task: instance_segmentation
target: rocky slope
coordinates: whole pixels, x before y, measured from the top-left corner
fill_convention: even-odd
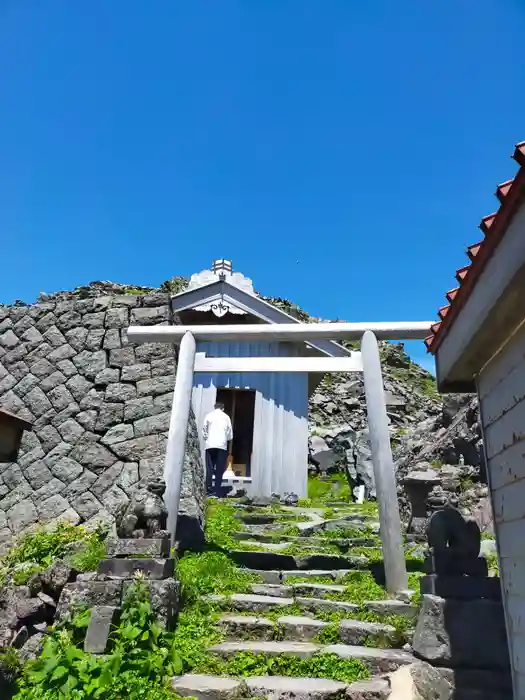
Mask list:
[[[469,396],[438,396],[433,376],[410,360],[402,344],[382,343],[381,350],[388,416],[392,430],[392,444],[399,482],[411,471],[431,468],[436,470],[441,479],[441,487],[437,488],[438,496],[444,500],[452,494],[460,495],[460,504],[467,510],[478,512],[483,528],[491,521],[482,471],[482,445],[476,397]],[[312,469],[322,473],[346,467],[356,484],[364,484],[367,495],[374,496],[373,473],[367,427],[364,387],[361,374],[327,375],[310,399],[310,459]],[[150,294],[158,291],[176,293],[183,291],[189,281],[183,277],[175,277],[162,283],[159,289],[106,282],[94,282],[69,292],[42,294],[39,301],[63,301],[78,298],[87,299],[104,295]],[[318,321],[289,301],[275,297],[261,297],[304,322]],[[400,486],[401,503],[405,506]]]

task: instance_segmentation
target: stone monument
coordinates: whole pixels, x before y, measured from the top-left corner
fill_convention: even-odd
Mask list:
[[[415,655],[441,669],[444,676],[456,686],[457,697],[470,697],[506,700],[512,698],[509,655],[499,578],[488,576],[487,562],[480,554],[481,535],[478,525],[473,521],[466,521],[458,510],[450,505],[432,515],[427,528],[429,551],[425,561],[426,575],[419,580],[422,600],[412,646]]]

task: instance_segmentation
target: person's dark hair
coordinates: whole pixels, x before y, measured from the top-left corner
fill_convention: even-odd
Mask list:
[[[225,407],[224,403],[220,402],[216,402],[214,406],[215,410],[216,409],[224,410],[225,408]]]

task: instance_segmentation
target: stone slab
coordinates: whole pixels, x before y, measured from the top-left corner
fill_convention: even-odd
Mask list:
[[[412,663],[415,660],[412,654],[400,650],[390,649],[382,649],[370,647],[339,644],[325,646],[322,652],[335,654],[341,658],[350,659],[356,659],[361,661],[370,669],[372,673],[388,673],[396,670],[401,666]]]
[[[278,618],[277,623],[282,633],[284,639],[298,641],[310,641],[330,623],[305,616],[291,616],[282,616]]]
[[[193,674],[186,674],[186,675],[173,678],[171,681],[171,686],[174,692],[180,696],[185,697],[193,697],[199,700],[227,700],[241,696],[243,687],[242,681],[234,679],[209,675]]]
[[[390,685],[387,679],[378,678],[370,680],[354,682],[347,687],[345,695],[348,700],[387,700],[390,695]]]
[[[169,555],[169,547],[170,543],[169,538],[145,539],[136,538],[124,539],[123,538],[116,540],[112,540],[108,542],[107,553],[108,557],[140,557],[167,558]]]
[[[320,651],[323,648],[319,645],[308,642],[278,641],[262,641],[254,640],[250,641],[224,642],[208,647],[208,651],[225,657],[229,657],[241,652],[250,652],[256,654],[266,654],[272,656],[278,656],[282,654],[291,655],[301,658],[307,658]]]
[[[510,665],[504,616],[502,603],[488,599],[472,600],[453,600],[431,595],[423,595],[418,619],[412,644],[414,652],[418,657],[434,665],[455,668],[477,668],[501,670],[506,671]]]
[[[350,612],[355,611],[360,607],[358,605],[348,602],[327,600],[318,598],[302,597],[298,596],[295,601],[301,609],[311,612],[326,611]]]
[[[270,552],[244,551],[238,551],[234,550],[229,553],[234,562],[239,565],[251,569],[273,570],[296,569],[296,563],[294,557],[290,555],[286,555]]]
[[[444,598],[448,598],[468,600],[473,600],[483,598],[497,601],[501,601],[501,580],[497,577],[453,576],[431,574],[423,576],[419,579],[421,593],[435,595]]]
[[[289,597],[293,597],[295,586],[276,584],[251,584],[251,590],[254,594],[263,595],[267,595],[284,598]]]
[[[76,606],[87,607],[91,607],[99,605],[106,606],[117,606],[120,604],[122,592],[122,581],[114,581],[78,581],[74,583],[68,584],[63,588],[57,607],[56,619],[63,617],[68,611]]]
[[[343,694],[347,685],[343,683],[326,679],[285,677],[277,676],[248,677],[245,681],[252,697],[265,697],[274,700],[288,700],[292,698],[296,700],[335,700]]]
[[[340,638],[343,643],[353,645],[362,645],[370,641],[381,644],[385,643],[390,644],[395,640],[396,632],[394,626],[377,623],[350,619],[341,620],[340,627]]]
[[[175,569],[175,559],[169,559],[138,558],[133,559],[108,558],[100,561],[99,565],[98,572],[107,576],[126,579],[131,578],[138,572],[143,573],[148,579],[158,580],[172,577]]]
[[[379,615],[400,615],[412,619],[416,618],[418,615],[419,609],[416,605],[400,600],[393,600],[388,600],[366,601],[363,604],[367,609]]]
[[[226,633],[228,640],[242,639],[248,636],[253,639],[273,640],[275,632],[275,626],[271,621],[259,616],[241,615],[228,614],[222,616],[218,621],[218,626]]]
[[[109,638],[114,624],[116,624],[119,613],[119,608],[112,606],[94,606],[91,611],[91,615],[89,624],[84,642],[84,651],[96,654],[102,654],[107,650]]]

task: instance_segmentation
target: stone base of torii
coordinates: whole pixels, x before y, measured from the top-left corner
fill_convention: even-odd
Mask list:
[[[169,512],[168,529],[175,541],[186,440],[191,405],[194,371],[204,371],[196,352],[196,341],[223,341],[278,340],[282,341],[349,340],[361,339],[361,352],[345,358],[305,358],[309,368],[301,366],[301,371],[363,371],[375,483],[387,590],[394,593],[407,589],[408,585],[394,467],[391,448],[378,344],[378,340],[397,340],[424,339],[429,334],[430,322],[350,324],[338,323],[214,326],[179,326],[129,327],[127,336],[130,343],[153,343],[158,342],[180,344],[164,471],[166,486],[165,498]],[[227,358],[205,358],[206,372],[250,371],[250,362],[254,363],[252,371],[264,371],[266,362],[268,371],[291,371],[282,361],[280,367],[275,363],[276,358]],[[236,362],[242,362],[242,368],[236,366]]]

